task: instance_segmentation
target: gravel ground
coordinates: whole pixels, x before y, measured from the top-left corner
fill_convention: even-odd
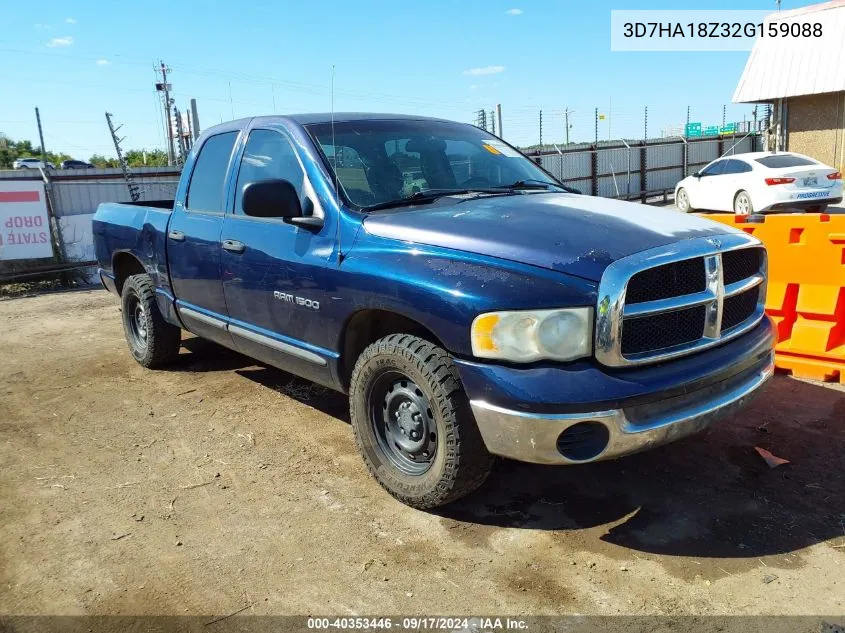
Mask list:
[[[565,468],[542,467],[501,461],[484,490],[438,513],[419,512],[393,501],[368,475],[353,445],[345,398],[185,334],[181,359],[168,371],[147,371],[132,362],[123,339],[116,299],[102,290],[48,294],[0,301],[0,583],[0,614],[227,614],[246,607],[244,614],[665,614],[845,614],[845,393],[840,385],[822,385],[779,376],[751,408],[695,437],[616,462]],[[755,451],[757,445],[792,463],[771,470]]]

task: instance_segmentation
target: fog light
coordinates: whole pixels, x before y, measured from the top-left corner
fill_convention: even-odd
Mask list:
[[[604,424],[594,421],[588,421],[575,424],[561,433],[557,440],[557,448],[561,455],[572,461],[587,461],[593,459],[602,453],[608,444],[610,435],[608,429]]]

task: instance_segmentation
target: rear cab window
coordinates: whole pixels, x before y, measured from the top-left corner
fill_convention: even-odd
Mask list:
[[[808,166],[817,165],[817,162],[801,156],[786,154],[778,154],[755,159],[757,162],[769,168],[784,168]]]
[[[192,173],[188,188],[185,208],[191,211],[221,213],[224,208],[224,192],[228,167],[234,145],[237,138],[238,132],[232,131],[213,136],[207,139],[201,148]]]

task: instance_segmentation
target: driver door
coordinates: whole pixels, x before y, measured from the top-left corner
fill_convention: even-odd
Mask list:
[[[243,190],[249,183],[268,179],[285,179],[295,186],[304,206],[318,203],[294,147],[286,135],[277,129],[254,128],[249,132],[240,161],[233,203],[224,219],[221,243],[221,266],[223,273],[223,291],[230,319],[229,331],[238,350],[249,356],[324,384],[331,384],[328,362],[337,355],[324,347],[330,327],[326,320],[332,298],[326,291],[325,268],[335,246],[334,232],[337,228],[331,221],[316,229],[295,226],[279,218],[252,217],[245,215],[242,208]],[[323,214],[316,207],[314,215]]]
[[[692,195],[690,195],[690,202],[694,208],[705,210],[719,210],[719,190],[721,186],[721,176],[728,160],[721,159],[714,162],[706,167],[701,171]]]

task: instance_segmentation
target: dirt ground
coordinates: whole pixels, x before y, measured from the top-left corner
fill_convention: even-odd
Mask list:
[[[168,371],[146,371],[132,360],[124,342],[116,300],[102,290],[47,294],[0,302],[0,614],[227,614],[246,607],[245,614],[700,614],[845,614],[845,392],[842,387],[803,382],[780,375],[750,409],[702,434],[672,445],[614,462],[567,468],[542,467],[502,461],[483,490],[442,512],[425,513],[398,504],[370,479],[354,447],[345,398],[186,334],[180,360]],[[754,450],[758,445],[792,462],[771,470]]]

